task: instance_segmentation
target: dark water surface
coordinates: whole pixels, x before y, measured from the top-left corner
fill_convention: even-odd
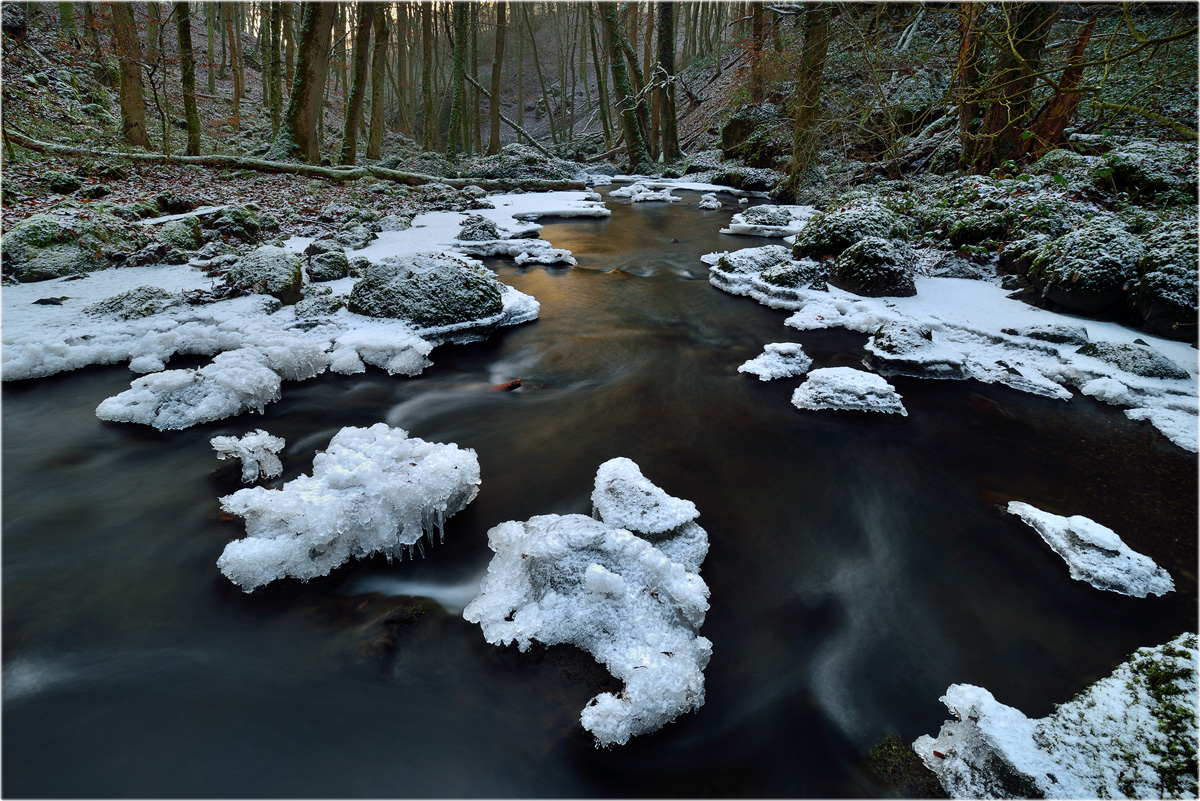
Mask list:
[[[801,379],[761,382],[735,370],[771,341],[801,341],[817,367],[858,364],[866,337],[843,331],[796,332],[781,325],[787,315],[710,288],[700,254],[764,243],[715,233],[728,214],[697,212],[692,193],[683,204],[613,205],[613,218],[547,224],[543,237],[575,251],[579,267],[522,269],[494,261],[501,278],[542,301],[542,318],[473,345],[437,348],[432,369],[412,380],[378,372],[289,384],[268,412],[170,433],[97,421],[94,407],[131,381],[124,368],[96,368],[3,389],[3,793],[7,796],[302,797],[865,796],[889,793],[862,769],[862,754],[886,735],[935,733],[947,713],[937,699],[951,683],[977,683],[1033,717],[1046,714],[1139,648],[1196,627],[1196,460],[1143,423],[1085,397],[1063,403],[973,382],[895,381],[910,417],[798,411],[788,401]],[[713,641],[705,707],[623,747],[597,751],[577,720],[583,704],[612,681],[589,658],[566,646],[520,653],[487,645],[479,629],[436,604],[388,596],[422,592],[462,606],[490,559],[485,532],[499,522],[548,513],[587,512],[595,468],[614,456],[630,456],[654,483],[697,504],[712,547],[701,572],[713,593],[703,634]],[[359,561],[309,585],[288,581],[247,597],[219,575],[214,562],[241,523],[219,520],[218,497],[237,488],[218,479],[210,437],[262,428],[286,438],[285,480],[310,471],[312,457],[341,427],[382,421],[478,451],[484,480],[477,501],[447,524],[446,541],[416,562]],[[1172,572],[1178,590],[1164,598],[1132,599],[1078,583],[1032,529],[1000,509],[1013,498],[1059,514],[1083,514],[1107,526]],[[490,392],[489,385],[521,377],[526,387],[514,393]]]

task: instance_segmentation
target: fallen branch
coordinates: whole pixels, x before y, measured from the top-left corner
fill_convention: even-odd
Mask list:
[[[1092,107],[1112,110],[1122,113],[1129,113],[1144,117],[1172,129],[1190,141],[1197,141],[1200,137],[1200,132],[1192,129],[1181,123],[1150,110],[1129,105],[1101,102],[1092,100]]]
[[[7,128],[3,136],[13,144],[37,152],[59,155],[90,158],[119,159],[144,163],[178,165],[190,164],[231,169],[246,169],[260,172],[299,175],[311,178],[336,182],[373,178],[411,186],[439,183],[459,189],[473,184],[487,190],[503,190],[517,188],[527,191],[549,191],[583,189],[585,184],[578,181],[554,181],[537,179],[499,180],[451,178],[392,170],[374,166],[330,167],[226,155],[190,156],[168,156],[152,153],[92,150],[39,141],[25,136]]]
[[[500,112],[499,117],[500,119],[529,140],[530,145],[546,156],[552,158],[552,154],[547,151],[544,147],[537,143],[532,136],[516,123]],[[464,74],[464,78],[470,83],[489,100],[491,99],[490,91],[481,86],[472,76]]]

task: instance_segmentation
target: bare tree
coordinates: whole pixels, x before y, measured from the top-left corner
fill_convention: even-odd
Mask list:
[[[357,24],[354,48],[354,58],[353,83],[345,113],[341,159],[342,164],[352,165],[356,163],[357,151],[357,132],[362,122],[370,43],[375,6],[374,2],[362,2],[358,4]]]
[[[303,159],[313,164],[320,162],[320,142],[316,135],[317,124],[321,114],[321,104],[329,63],[328,57],[335,9],[334,3],[315,3],[303,4],[295,78],[282,126],[271,147],[268,157],[275,160]]]
[[[122,136],[131,144],[146,147],[151,147],[145,120],[144,92],[141,71],[142,54],[131,4],[114,3],[112,7],[113,21],[113,37],[120,64],[120,102],[122,118]]]
[[[201,130],[196,98],[195,79],[195,60],[192,46],[189,10],[187,2],[176,2],[174,10],[178,43],[178,49],[181,68],[181,78],[187,128],[187,139],[186,156],[199,156],[201,149]]]
[[[387,5],[376,3],[373,19],[374,33],[374,46],[371,65],[371,109],[369,137],[366,154],[368,158],[378,159],[381,155],[384,130],[384,113],[386,82],[387,54],[389,39],[389,27],[387,23]]]
[[[501,72],[504,56],[507,22],[507,2],[500,0],[496,5],[497,22],[494,53],[492,65],[491,80],[490,115],[490,135],[487,154],[494,155],[500,151],[500,92]]]

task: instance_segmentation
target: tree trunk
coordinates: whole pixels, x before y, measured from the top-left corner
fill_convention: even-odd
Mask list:
[[[195,60],[192,46],[189,10],[187,2],[176,2],[175,7],[176,26],[179,56],[181,68],[183,99],[187,124],[187,139],[186,156],[199,156],[201,148],[201,131],[195,91]]]
[[[284,23],[283,12],[283,4],[277,1],[271,3],[269,59],[270,63],[269,78],[270,87],[269,96],[269,104],[272,126],[272,137],[278,134],[282,116],[282,67],[281,44]]]
[[[496,5],[497,23],[495,45],[491,76],[490,119],[490,131],[488,151],[488,155],[496,155],[500,149],[500,93],[501,71],[504,56],[507,22],[507,2],[500,0]]]
[[[206,67],[207,87],[209,94],[215,94],[215,74],[214,70],[215,64],[214,32],[215,24],[215,5],[210,3],[204,5],[205,16],[207,45],[206,54],[207,62]]]
[[[631,76],[631,92],[630,99],[633,103],[641,140],[648,154],[650,149],[646,142],[649,135],[649,117],[644,90],[646,83],[646,78],[631,42],[621,31],[619,26],[616,30],[618,36],[617,43],[626,60]],[[627,9],[629,16],[629,23],[628,28],[636,35],[637,26],[636,7],[632,4],[627,4]]]
[[[92,51],[92,59],[95,65],[94,73],[102,84],[112,86],[112,76],[103,53],[100,41],[100,30],[101,24],[100,15],[97,11],[95,2],[84,2],[84,18],[85,38]]]
[[[371,33],[375,7],[374,2],[360,2],[358,8],[354,49],[354,58],[353,83],[345,113],[342,145],[340,162],[345,165],[355,165],[357,157],[357,133],[362,121]]]
[[[240,128],[240,102],[242,98],[244,89],[240,42],[240,33],[235,25],[233,17],[233,4],[229,2],[224,2],[223,9],[226,34],[230,44],[229,54],[233,77],[232,121],[235,129]]]
[[[463,127],[466,104],[465,91],[465,75],[469,34],[469,10],[464,0],[458,0],[453,3],[454,47],[454,56],[451,86],[451,108],[447,144],[447,155],[452,160],[456,160],[461,146],[465,144],[463,133]]]
[[[426,150],[434,150],[437,142],[437,121],[434,107],[432,81],[433,57],[433,48],[432,3],[423,1],[420,5],[422,46],[422,89],[424,114],[423,121],[424,146]]]
[[[154,0],[150,0],[146,3],[147,9],[147,42],[146,53],[148,62],[153,63],[158,60],[158,48],[161,25],[161,12],[159,3]]]
[[[122,118],[122,135],[130,144],[146,147],[152,146],[146,126],[141,64],[141,50],[131,4],[114,3],[112,7],[114,42],[120,64],[120,102]]]
[[[765,95],[765,79],[762,66],[765,34],[765,11],[762,3],[754,2],[751,14],[750,68],[749,87],[751,102],[756,104],[763,103]]]
[[[375,8],[373,21],[375,42],[372,58],[371,75],[371,107],[370,130],[366,154],[368,158],[380,159],[384,132],[384,92],[386,85],[387,52],[389,37],[389,29],[387,23],[387,4],[377,3]]]
[[[78,33],[73,2],[58,2],[60,26],[63,34],[69,37],[77,37]]]
[[[290,2],[283,2],[281,10],[281,26],[283,34],[284,51],[283,56],[283,84],[290,89],[293,84],[294,76],[295,40],[293,29],[293,15],[294,4]]]
[[[1081,31],[1065,66],[1056,92],[1038,111],[1030,131],[1031,135],[1022,139],[1017,158],[1027,154],[1035,160],[1057,145],[1062,139],[1065,129],[1073,118],[1081,96],[1079,89],[1084,71],[1085,53],[1097,23],[1099,16],[1092,16]]]
[[[961,148],[960,165],[965,167],[971,164],[975,159],[976,139],[973,129],[974,121],[979,113],[978,87],[979,67],[979,43],[978,16],[985,6],[970,0],[964,0],[960,6],[959,49],[954,92],[958,102],[959,126],[959,139]]]
[[[552,143],[558,143],[559,139],[555,123],[554,111],[549,93],[546,86],[539,59],[539,53],[527,7],[525,4],[522,8],[531,46],[534,62],[534,68],[540,84],[549,124]]]
[[[597,85],[599,113],[604,134],[606,149],[611,149],[613,141],[612,124],[610,117],[610,106],[605,73],[601,63],[602,54],[597,44],[594,21],[594,6],[590,2],[586,4],[587,12],[587,24]]]
[[[613,78],[613,86],[618,104],[621,110],[622,123],[631,173],[649,167],[649,156],[638,119],[636,101],[626,68],[622,43],[624,38],[620,30],[620,21],[615,3],[605,3],[598,8],[603,26],[605,43],[608,51]]]
[[[659,101],[661,121],[661,154],[664,161],[673,161],[681,157],[678,135],[675,82],[675,29],[674,4],[670,2],[658,2],[658,43],[657,64]]]
[[[826,2],[807,6],[805,12],[805,41],[795,85],[795,125],[793,133],[793,149],[789,172],[789,184],[793,191],[800,185],[807,170],[815,162],[818,150],[819,138],[814,128],[819,114],[823,77],[830,35],[830,21],[831,11]]]
[[[303,5],[298,57],[292,89],[282,126],[271,147],[269,158],[277,160],[303,159],[314,165],[320,161],[320,141],[316,135],[317,124],[321,116],[321,104],[328,67],[328,58],[335,7],[329,3],[309,3]]]
[[[985,172],[1017,157],[1022,141],[1022,135],[1028,126],[1032,115],[1031,95],[1050,27],[1057,12],[1057,7],[1046,3],[1005,2],[1000,5],[1006,21],[1001,36],[1007,45],[997,55],[989,99],[990,103],[985,113],[973,164],[977,170]]]
[[[472,77],[477,80],[479,76],[478,59],[479,3],[471,3],[470,8],[470,70]],[[482,151],[481,110],[481,96],[479,92],[471,88],[470,93],[472,101],[471,105],[473,110],[472,116],[473,151],[477,153]]]

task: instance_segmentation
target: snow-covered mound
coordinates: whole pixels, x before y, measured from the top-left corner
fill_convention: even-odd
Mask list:
[[[628,186],[610,191],[608,196],[618,198],[627,198],[632,202],[679,202],[681,198],[672,194],[670,185],[662,182],[638,181]]]
[[[850,367],[819,368],[810,372],[806,381],[793,392],[792,402],[798,409],[866,411],[894,413],[907,417],[907,411],[894,387],[880,376]]]
[[[937,737],[921,736],[912,746],[952,798],[1195,798],[1197,794],[1196,761],[1197,635],[1185,633],[1166,645],[1139,649],[1128,661],[1043,719],[1029,719],[1016,709],[1000,703],[985,689],[970,685],[952,685],[941,699],[955,718],[944,723]]]
[[[1083,516],[1064,517],[1045,512],[1026,503],[1011,501],[1006,511],[1019,517],[1035,529],[1046,543],[1068,563],[1072,579],[1084,581],[1099,589],[1141,598],[1151,594],[1159,596],[1174,590],[1173,580],[1165,570],[1155,564],[1152,559],[1129,548],[1114,531]]]
[[[714,193],[706,193],[701,196],[698,206],[701,210],[719,210],[722,206],[721,202]]]
[[[467,506],[476,496],[481,477],[476,452],[451,444],[440,444],[409,437],[404,430],[379,423],[369,428],[345,427],[336,434],[325,451],[315,455],[312,476],[301,476],[275,491],[259,487],[244,489],[220,499],[223,511],[246,518],[247,538],[230,542],[216,564],[223,574],[247,592],[282,577],[306,579],[325,575],[349,559],[381,552],[392,558],[421,547],[421,537],[443,536],[443,521]]]
[[[799,205],[764,205],[753,206],[733,215],[729,226],[721,229],[719,233],[778,238],[793,236],[801,231],[808,221],[816,212],[815,207]]]
[[[262,429],[257,429],[240,437],[230,436],[218,436],[211,439],[210,443],[221,460],[240,459],[242,468],[242,482],[247,484],[252,483],[260,478],[272,478],[282,475],[283,467],[278,455],[285,445],[284,438],[271,435]]]
[[[600,466],[593,495],[599,520],[576,514],[535,516],[526,522],[505,522],[489,531],[489,545],[495,553],[478,596],[464,611],[464,619],[481,625],[485,638],[492,644],[515,643],[524,652],[534,640],[550,645],[569,642],[589,652],[626,686],[621,694],[604,693],[592,699],[580,714],[583,727],[594,734],[598,745],[624,744],[633,736],[653,731],[680,715],[699,708],[704,702],[703,670],[711,654],[711,642],[697,633],[707,612],[709,590],[697,571],[708,549],[707,535],[696,522],[695,505],[670,496],[644,478],[635,464],[627,459],[615,459]]]
[[[804,374],[812,364],[812,359],[805,354],[799,343],[769,343],[765,345],[763,353],[739,366],[737,371],[757,375],[761,381],[765,381],[779,378],[792,377]]]

